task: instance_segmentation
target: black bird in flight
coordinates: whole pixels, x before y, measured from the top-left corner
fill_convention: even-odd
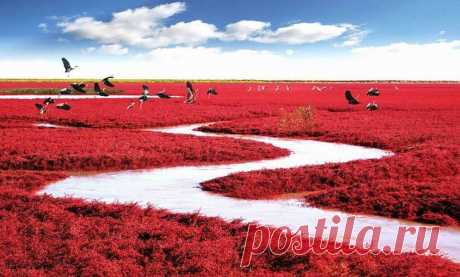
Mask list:
[[[140,103],[142,104],[144,102],[148,100],[149,94],[149,87],[146,85],[142,85],[143,90],[143,94],[138,98]]]
[[[164,99],[170,99],[171,97],[170,95],[166,94],[164,90],[161,91],[156,94],[159,98]]]
[[[207,92],[208,96],[213,95],[217,95],[218,94],[216,89],[214,88],[209,88]]]
[[[86,93],[86,90],[84,89],[86,85],[83,83],[72,83],[71,86],[73,89],[77,91],[82,93]]]
[[[189,104],[193,104],[195,101],[196,97],[196,93],[191,82],[190,81],[186,81],[186,88],[187,94],[186,98],[185,103]]]
[[[79,66],[72,67],[70,63],[67,59],[63,57],[62,59],[62,63],[63,63],[65,69],[65,73],[69,73],[73,70],[77,68]]]
[[[146,84],[142,85],[143,93],[138,99],[140,106],[140,108],[142,108],[142,104],[149,99],[149,88]],[[135,107],[136,103],[137,102],[131,102],[127,107],[128,111],[129,110]]]
[[[46,106],[42,105],[43,104],[36,103],[35,106],[39,111],[40,114],[42,115],[46,113]]]
[[[361,103],[360,102],[352,96],[351,91],[347,90],[345,92],[345,97],[348,102],[348,104],[352,105],[356,105]]]
[[[72,92],[73,91],[69,88],[64,88],[60,90],[59,93],[61,95],[70,95]]]
[[[98,83],[94,83],[94,90],[97,94],[98,95],[104,97],[110,96],[106,93],[105,92],[105,91],[101,89]]]
[[[369,103],[366,107],[367,110],[370,111],[374,111],[378,109],[380,107],[375,103]]]
[[[61,104],[57,104],[56,107],[58,109],[64,110],[67,111],[71,109],[71,106],[69,104],[65,103],[59,103]]]
[[[380,91],[376,88],[370,88],[367,93],[368,96],[375,97],[380,95]]]
[[[115,78],[112,76],[108,76],[110,77],[107,77],[102,80],[105,85],[109,87],[114,87],[114,84],[110,82],[110,78],[111,79]]]
[[[46,106],[50,104],[54,104],[55,102],[53,98],[49,97],[44,100],[44,105]]]

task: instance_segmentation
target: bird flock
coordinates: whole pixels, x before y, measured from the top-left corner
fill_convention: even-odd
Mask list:
[[[53,98],[49,97],[42,103],[36,103],[35,106],[41,115],[46,114],[49,108],[54,104],[57,109],[68,111],[73,107],[66,103],[58,103],[56,104]],[[109,95],[105,89],[116,87],[111,81],[115,76],[109,76],[101,80],[103,87],[97,82],[94,83],[94,91],[97,96],[104,97],[108,97]],[[150,99],[150,88],[144,84],[142,86],[142,94],[138,97],[137,101],[132,102],[127,106],[127,110],[133,109],[137,106],[142,109],[143,104]],[[80,93],[87,93],[85,83],[75,83],[70,83],[68,87],[59,90],[59,95],[70,95],[75,92]],[[186,80],[186,95],[184,103],[189,104],[194,104],[196,101],[198,90],[195,90],[191,82]],[[361,104],[352,94],[351,90],[345,90],[345,99],[349,105],[353,106]],[[68,60],[63,56],[62,61],[66,75],[69,74],[79,66],[72,66]],[[373,98],[380,96],[380,90],[373,87],[368,90],[367,95],[368,97]],[[164,89],[155,94],[159,99],[168,99],[172,98]],[[367,111],[374,111],[379,109],[378,105],[375,101],[371,101],[366,106]],[[322,92],[333,87],[321,86],[312,86],[311,91]],[[208,97],[219,95],[216,88],[212,87],[207,90]],[[264,92],[266,89],[265,85],[256,85],[256,92]],[[276,85],[274,91],[279,92],[283,88],[279,85]],[[290,91],[289,85],[285,85],[284,88],[286,92]],[[247,91],[252,92],[252,87],[250,86]],[[395,90],[400,90],[396,86]]]
[[[361,104],[358,99],[353,96],[351,90],[345,90],[345,98],[348,104],[352,106]],[[373,98],[380,96],[380,89],[372,87],[367,91],[367,96]],[[322,86],[316,86],[316,85],[311,87],[311,90],[317,92],[322,92],[328,90],[332,90],[334,87]],[[374,111],[379,109],[378,105],[374,100],[366,105],[366,110],[370,111]],[[264,92],[266,89],[265,85],[256,85],[256,92]],[[280,84],[274,87],[274,92],[280,92],[281,88]],[[290,88],[287,84],[285,87],[285,91],[288,92],[290,91]],[[253,91],[253,87],[249,86],[247,92]],[[395,86],[395,90],[399,90],[399,88]]]
[[[345,93],[345,97],[348,103],[348,104],[353,106],[355,105],[359,105],[360,103],[352,94],[350,90],[346,90]],[[367,96],[373,98],[380,96],[380,90],[372,87],[372,88],[369,89],[367,93]],[[377,103],[376,104],[374,100],[366,105],[366,110],[370,111],[374,111],[379,109],[379,107]]]
[[[57,109],[68,111],[72,108],[68,103],[61,103],[57,104],[53,98],[49,97],[42,103],[36,103],[35,106],[41,115],[45,115],[53,103]],[[99,82],[94,82],[94,91],[97,96],[104,97],[108,97],[109,95],[105,88],[114,88],[115,86],[111,81],[115,76],[109,76],[101,80],[102,84],[106,87],[101,87]],[[68,87],[59,90],[59,95],[70,95],[74,93],[87,93],[86,87],[88,86],[84,83],[80,83],[74,82],[75,83],[70,83]],[[144,84],[142,86],[142,93],[138,98],[138,102],[132,102],[126,107],[129,111],[137,106],[142,109],[143,104],[150,99],[150,88]],[[190,81],[186,81],[187,94],[185,103],[192,104],[196,102],[196,98],[197,92]],[[65,72],[68,75],[79,66],[72,66],[68,59],[64,57],[60,60],[62,60]],[[155,94],[159,99],[168,99],[172,98],[164,89]],[[209,88],[207,95],[210,96],[217,95],[217,90],[214,88]]]

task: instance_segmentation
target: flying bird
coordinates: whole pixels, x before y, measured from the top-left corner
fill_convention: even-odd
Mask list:
[[[171,96],[165,93],[164,90],[156,94],[159,98],[164,99],[170,99],[171,97]]]
[[[129,110],[133,108],[135,106],[136,102],[132,102],[129,106],[128,104],[127,110]]]
[[[138,98],[141,103],[142,103],[148,100],[148,95],[145,94],[143,95]]]
[[[102,89],[101,89],[98,83],[94,83],[94,90],[97,94],[98,95],[104,97],[110,96]]]
[[[347,90],[345,92],[345,97],[348,102],[348,104],[352,105],[356,105],[361,103],[360,102],[352,96],[351,91]]]
[[[42,105],[43,104],[36,103],[35,106],[39,111],[40,114],[42,115],[46,113],[46,106]]]
[[[110,78],[111,79],[115,78],[112,76],[108,76],[110,77],[107,77],[102,80],[105,85],[109,87],[114,87],[114,84],[110,82]]]
[[[214,88],[209,88],[207,92],[208,96],[213,95],[217,95],[218,94],[216,89]]]
[[[71,106],[69,104],[65,103],[59,103],[61,104],[57,104],[56,107],[58,109],[64,110],[67,111],[71,109]]]
[[[142,108],[142,104],[146,101],[148,100],[149,96],[149,88],[146,84],[142,85],[143,93],[138,99],[140,106],[140,108]],[[135,107],[136,103],[137,102],[132,102],[127,106],[127,110],[129,110]]]
[[[323,86],[323,87],[314,86],[313,85],[312,90],[316,91],[321,92],[327,88],[328,87]]]
[[[50,97],[49,97],[44,100],[43,104],[37,103],[36,102],[35,106],[39,111],[41,115],[45,114],[47,111],[47,109],[48,105],[53,104],[55,103],[54,99]]]
[[[143,95],[149,95],[149,87],[146,85],[142,85],[143,93]]]
[[[50,104],[54,104],[55,102],[53,98],[49,97],[44,100],[44,105],[47,106]]]
[[[368,105],[367,103],[366,109],[369,111],[374,111],[378,109],[380,107],[375,103],[369,103]]]
[[[144,85],[142,86],[143,90],[143,95],[141,95],[138,99],[141,105],[141,108],[144,102],[148,100],[149,94],[149,87],[146,85]]]
[[[376,88],[370,88],[367,93],[368,96],[375,97],[380,95],[380,91]]]
[[[188,82],[187,80],[186,85],[187,94],[186,98],[185,103],[189,104],[193,104],[195,101],[196,94],[192,84],[189,80]]]
[[[85,89],[84,89],[86,85],[83,83],[72,83],[71,86],[73,89],[77,91],[82,93],[86,93]]]
[[[60,90],[59,93],[61,95],[70,95],[72,92],[73,91],[69,88],[64,88]]]
[[[77,68],[79,66],[72,67],[70,63],[67,59],[63,57],[62,59],[62,63],[63,63],[65,69],[65,73],[69,73],[73,70]]]

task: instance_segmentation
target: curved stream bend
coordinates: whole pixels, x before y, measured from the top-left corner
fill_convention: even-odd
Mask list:
[[[107,173],[88,176],[74,176],[49,185],[40,192],[59,197],[68,196],[111,203],[116,202],[123,203],[136,202],[141,205],[151,204],[156,207],[179,213],[189,213],[199,211],[202,215],[212,217],[216,216],[228,220],[241,219],[245,222],[257,222],[264,225],[277,226],[287,226],[296,231],[301,225],[308,225],[312,231],[319,218],[326,218],[326,225],[332,226],[331,218],[338,214],[342,220],[339,226],[339,242],[343,234],[345,218],[349,216],[356,216],[351,243],[355,241],[357,232],[366,226],[382,226],[379,247],[394,246],[399,226],[419,226],[420,224],[382,217],[366,215],[356,215],[305,206],[300,200],[245,200],[221,196],[201,190],[199,184],[212,179],[235,173],[267,169],[288,168],[329,163],[339,163],[362,159],[377,159],[391,155],[393,153],[381,150],[349,145],[307,140],[244,135],[211,134],[193,130],[206,124],[196,124],[168,128],[154,129],[149,131],[200,136],[228,137],[268,143],[292,151],[289,156],[275,159],[224,165],[189,166]],[[460,261],[460,231],[454,228],[441,228],[438,246],[442,253],[453,260]],[[414,251],[415,247],[415,236],[406,235],[404,250]],[[426,241],[430,238],[428,233]]]

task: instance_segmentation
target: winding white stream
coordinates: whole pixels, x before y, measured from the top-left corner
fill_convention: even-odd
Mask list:
[[[338,242],[342,239],[346,217],[356,216],[351,244],[356,240],[357,232],[366,226],[382,227],[379,244],[380,250],[385,246],[394,246],[399,226],[419,226],[423,224],[369,215],[357,215],[305,206],[299,200],[244,200],[221,196],[201,190],[198,184],[213,179],[235,173],[267,169],[288,168],[329,163],[340,163],[362,159],[376,159],[391,156],[391,152],[375,149],[349,145],[306,140],[243,135],[211,134],[193,130],[203,124],[148,130],[159,132],[200,136],[229,137],[239,139],[244,139],[267,143],[292,151],[289,156],[275,159],[224,165],[188,166],[146,170],[126,171],[100,174],[88,176],[73,176],[49,185],[39,193],[50,194],[56,197],[64,197],[68,196],[111,203],[126,203],[135,202],[141,205],[150,205],[178,213],[189,213],[199,211],[201,215],[221,217],[226,220],[241,219],[245,222],[257,222],[264,225],[289,227],[296,232],[300,226],[307,225],[312,231],[319,218],[326,218],[327,226],[339,226]],[[444,226],[439,233],[438,246],[442,254],[455,261],[460,261],[460,230]],[[404,251],[415,251],[415,235],[407,234],[404,244]],[[333,224],[331,219],[334,215],[340,216],[342,220],[340,224]],[[429,240],[429,231],[425,241]],[[329,233],[329,227],[324,237]]]

